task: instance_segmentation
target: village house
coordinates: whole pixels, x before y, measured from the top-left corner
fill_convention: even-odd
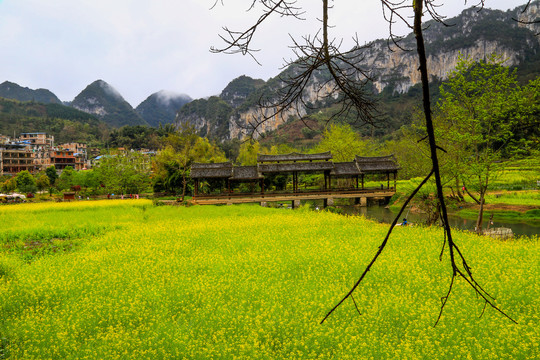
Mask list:
[[[32,151],[28,149],[22,144],[4,143],[6,144],[0,144],[0,175],[14,175],[22,171],[26,170],[30,172],[34,172],[34,160]]]

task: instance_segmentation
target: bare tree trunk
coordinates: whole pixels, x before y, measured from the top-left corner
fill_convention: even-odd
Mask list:
[[[421,78],[423,95],[423,106],[429,143],[431,158],[436,185],[438,199],[441,212],[443,224],[447,235],[449,244],[453,244],[451,230],[449,225],[440,172],[440,168],[437,153],[437,149],[431,111],[428,74],[427,65],[427,61],[423,36],[422,28],[423,0],[415,0],[413,5],[414,7],[414,25],[413,30],[415,34],[420,65]],[[453,249],[450,245],[450,253],[453,260]]]
[[[464,197],[460,190],[460,184],[459,177],[457,177],[455,178],[456,182],[457,195],[461,201],[464,201]]]
[[[483,220],[483,216],[485,199],[485,191],[482,190],[480,196],[480,207],[476,223],[475,230],[478,234],[482,233]]]
[[[183,202],[184,201],[187,185],[187,178],[185,172],[182,175],[182,191],[181,200],[179,201]]]

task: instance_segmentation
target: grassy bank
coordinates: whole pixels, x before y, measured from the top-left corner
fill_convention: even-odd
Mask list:
[[[527,358],[540,352],[540,246],[538,238],[503,242],[459,232],[455,235],[482,285],[497,298],[497,303],[520,323],[516,326],[489,308],[479,320],[483,305],[462,281],[458,281],[440,324],[434,328],[441,297],[446,293],[450,272],[447,255],[440,263],[438,259],[443,238],[436,228],[397,228],[387,248],[355,296],[361,315],[349,301],[323,325],[318,324],[325,314],[352,285],[379,245],[388,227],[358,218],[318,212],[267,209],[256,206],[184,207],[152,206],[148,200],[87,202],[67,204],[28,204],[0,207],[0,341],[0,358],[19,359],[182,359],[281,359],[466,359]]]

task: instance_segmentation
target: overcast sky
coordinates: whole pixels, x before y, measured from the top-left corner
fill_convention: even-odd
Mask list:
[[[102,79],[118,90],[134,108],[151,94],[162,89],[199,98],[218,94],[233,79],[243,74],[265,80],[278,74],[284,58],[291,58],[289,33],[297,38],[315,32],[319,25],[321,0],[298,0],[297,4],[306,8],[305,21],[295,21],[277,18],[263,25],[255,40],[255,47],[262,49],[256,56],[263,66],[256,64],[251,58],[240,55],[213,54],[209,52],[211,46],[221,47],[224,43],[217,37],[224,25],[235,31],[244,29],[258,17],[259,11],[245,12],[252,0],[224,0],[211,10],[214,0],[0,0],[0,83],[7,80],[32,89],[43,88],[51,90],[63,101],[70,101],[91,82]],[[330,19],[336,27],[332,29],[333,35],[347,40],[356,32],[362,43],[388,36],[388,25],[383,21],[379,0],[335,0]],[[453,17],[479,1],[447,0],[440,12]],[[524,4],[527,0],[486,0],[486,7],[506,10]]]

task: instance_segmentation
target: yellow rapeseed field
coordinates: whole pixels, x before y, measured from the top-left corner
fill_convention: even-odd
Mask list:
[[[523,238],[505,242],[458,232],[456,238],[482,286],[496,298],[496,303],[518,322],[517,326],[488,307],[482,317],[483,304],[463,281],[458,281],[440,323],[434,328],[442,296],[446,293],[451,273],[446,256],[439,262],[443,235],[439,228],[397,227],[385,251],[354,295],[360,314],[349,299],[322,325],[318,325],[328,310],[347,292],[376,251],[388,227],[357,217],[348,217],[325,212],[299,211],[262,208],[254,205],[177,207],[157,206],[146,200],[110,201],[51,204],[27,204],[0,207],[0,359],[535,359],[540,355],[540,248],[538,238]]]

